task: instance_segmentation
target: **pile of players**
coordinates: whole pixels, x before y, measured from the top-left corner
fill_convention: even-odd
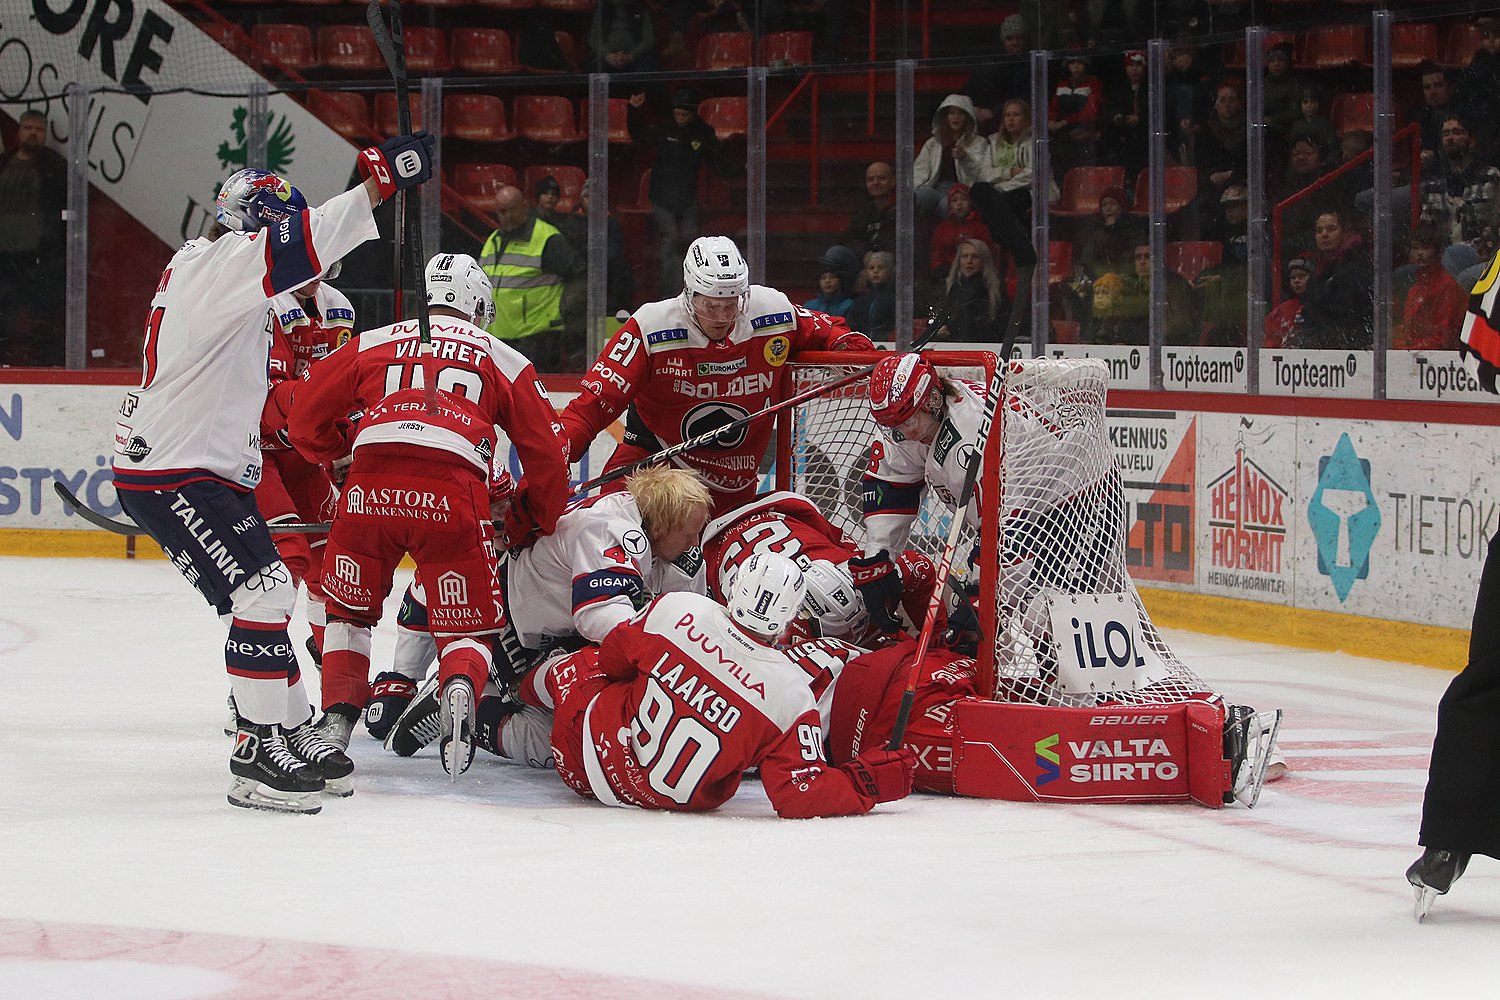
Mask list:
[[[940,425],[973,435],[984,387],[943,379],[918,355],[891,355],[874,370],[871,405],[884,445],[867,481],[866,551],[853,547],[805,499],[789,493],[757,497],[758,468],[773,426],[753,413],[784,393],[785,361],[799,351],[873,348],[839,320],[795,306],[779,291],[751,284],[741,252],[727,237],[701,237],[688,249],[682,296],[643,306],[607,343],[574,400],[558,415],[529,361],[485,332],[494,308],[489,278],[469,255],[438,253],[424,269],[428,317],[351,335],[353,310],[325,281],[347,251],[375,235],[372,207],[431,175],[431,138],[418,132],[361,153],[362,185],[314,209],[281,177],[250,169],[231,176],[218,195],[219,234],[185,244],[164,272],[149,316],[143,384],[126,396],[116,429],[115,475],[123,506],[230,624],[225,650],[234,710],[231,804],[286,812],[318,812],[322,794],[351,795],[355,768],[346,751],[358,721],[404,756],[436,741],[450,778],[469,768],[476,748],[558,772],[579,794],[612,805],[708,810],[729,799],[752,768],[781,816],[855,815],[920,787],[953,791],[952,768],[919,766],[924,745],[953,745],[949,705],[975,695],[972,660],[942,649],[918,663],[917,705],[898,749],[887,749],[913,654],[899,615],[919,624],[935,583],[931,563],[901,549],[924,488],[952,488],[953,469],[928,461]],[[402,604],[397,663],[370,682],[372,637],[400,560],[410,553],[419,579]],[[620,474],[600,493],[570,502],[568,461],[623,414],[626,434],[604,472]],[[324,713],[314,722],[287,630],[299,583],[307,586]],[[1274,730],[1254,748],[1254,715],[1236,722],[1236,790],[1260,783]],[[652,455],[707,431],[713,442],[656,465]],[[326,537],[276,530],[279,524],[332,517]],[[508,438],[524,471],[517,483],[505,472]],[[949,632],[961,642],[973,615],[956,613]],[[203,321],[192,304],[213,300],[213,321]]]

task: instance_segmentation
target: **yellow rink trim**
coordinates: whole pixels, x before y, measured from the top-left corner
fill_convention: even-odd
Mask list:
[[[102,530],[86,529],[0,529],[0,556],[133,558],[163,560],[165,556],[153,538],[144,535],[128,537]],[[407,555],[399,565],[410,570],[415,565]]]
[[[1194,593],[1140,587],[1139,591],[1153,621],[1160,626],[1318,650],[1341,652],[1362,657],[1411,663],[1459,672],[1468,660],[1469,630],[1457,629],[1276,605]]]

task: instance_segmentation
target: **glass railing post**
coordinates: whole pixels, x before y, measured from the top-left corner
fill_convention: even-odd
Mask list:
[[[914,88],[915,61],[903,58],[895,63],[895,143],[894,160],[896,185],[896,250],[894,342],[899,350],[911,344],[914,312],[915,255],[918,251],[915,238],[915,220],[913,187],[915,148],[914,139],[916,118]]]
[[[90,89],[83,84],[73,83],[66,87],[69,113],[68,163],[65,268],[64,324],[65,334],[65,366],[70,369],[86,368],[89,270],[89,183],[88,144],[91,115]]]
[[[1374,96],[1375,103],[1373,164],[1374,182],[1374,208],[1372,224],[1374,251],[1372,292],[1373,302],[1373,358],[1374,398],[1386,398],[1387,352],[1391,347],[1393,282],[1392,159],[1393,105],[1391,62],[1391,12],[1381,8],[1372,13]]]
[[[1038,255],[1038,265],[1034,276],[1031,337],[1033,356],[1039,355],[1050,340],[1050,292],[1051,288],[1050,221],[1050,131],[1046,126],[1049,95],[1049,51],[1035,49],[1031,54],[1031,97],[1033,125],[1032,224],[1034,244]]]
[[[1264,100],[1265,28],[1251,25],[1245,32],[1247,180],[1248,191],[1247,256],[1246,370],[1248,391],[1252,394],[1259,393],[1259,351],[1263,343],[1267,311],[1266,290],[1268,286],[1266,264],[1269,251],[1266,220],[1267,210],[1265,165],[1266,133]]]

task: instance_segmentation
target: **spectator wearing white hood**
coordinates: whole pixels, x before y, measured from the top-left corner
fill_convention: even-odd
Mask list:
[[[977,182],[999,180],[990,138],[979,134],[973,101],[963,94],[950,94],[942,102],[933,116],[931,134],[914,161],[913,175],[917,212],[926,219],[941,215],[946,206],[947,192],[956,182],[971,186]]]

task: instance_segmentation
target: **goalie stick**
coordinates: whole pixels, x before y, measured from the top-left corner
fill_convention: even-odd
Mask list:
[[[1029,314],[1031,283],[1034,266],[1019,266],[1017,270],[1017,292],[1001,347],[1000,358],[990,381],[974,448],[969,461],[940,562],[936,571],[936,580],[912,661],[908,668],[907,679],[887,751],[900,749],[914,701],[916,685],[921,665],[931,644],[937,616],[949,580],[953,557],[962,531],[966,513],[974,495],[979,471],[1000,399],[1004,392],[1011,354],[1024,317]]]
[[[398,131],[410,137],[412,130],[408,81],[402,26],[401,0],[390,0],[391,15],[389,27],[380,10],[380,0],[369,0],[366,12],[366,20],[393,80],[397,101]],[[426,349],[431,346],[431,331],[425,283],[425,257],[420,223],[411,230],[411,254],[415,256],[418,280],[417,311],[420,344]],[[395,318],[400,322],[408,256],[403,253],[406,231],[406,189],[397,192],[394,235],[396,269],[395,280]],[[424,402],[428,413],[435,413],[438,407],[435,381],[424,359],[430,354],[424,350],[422,368],[424,387]]]

